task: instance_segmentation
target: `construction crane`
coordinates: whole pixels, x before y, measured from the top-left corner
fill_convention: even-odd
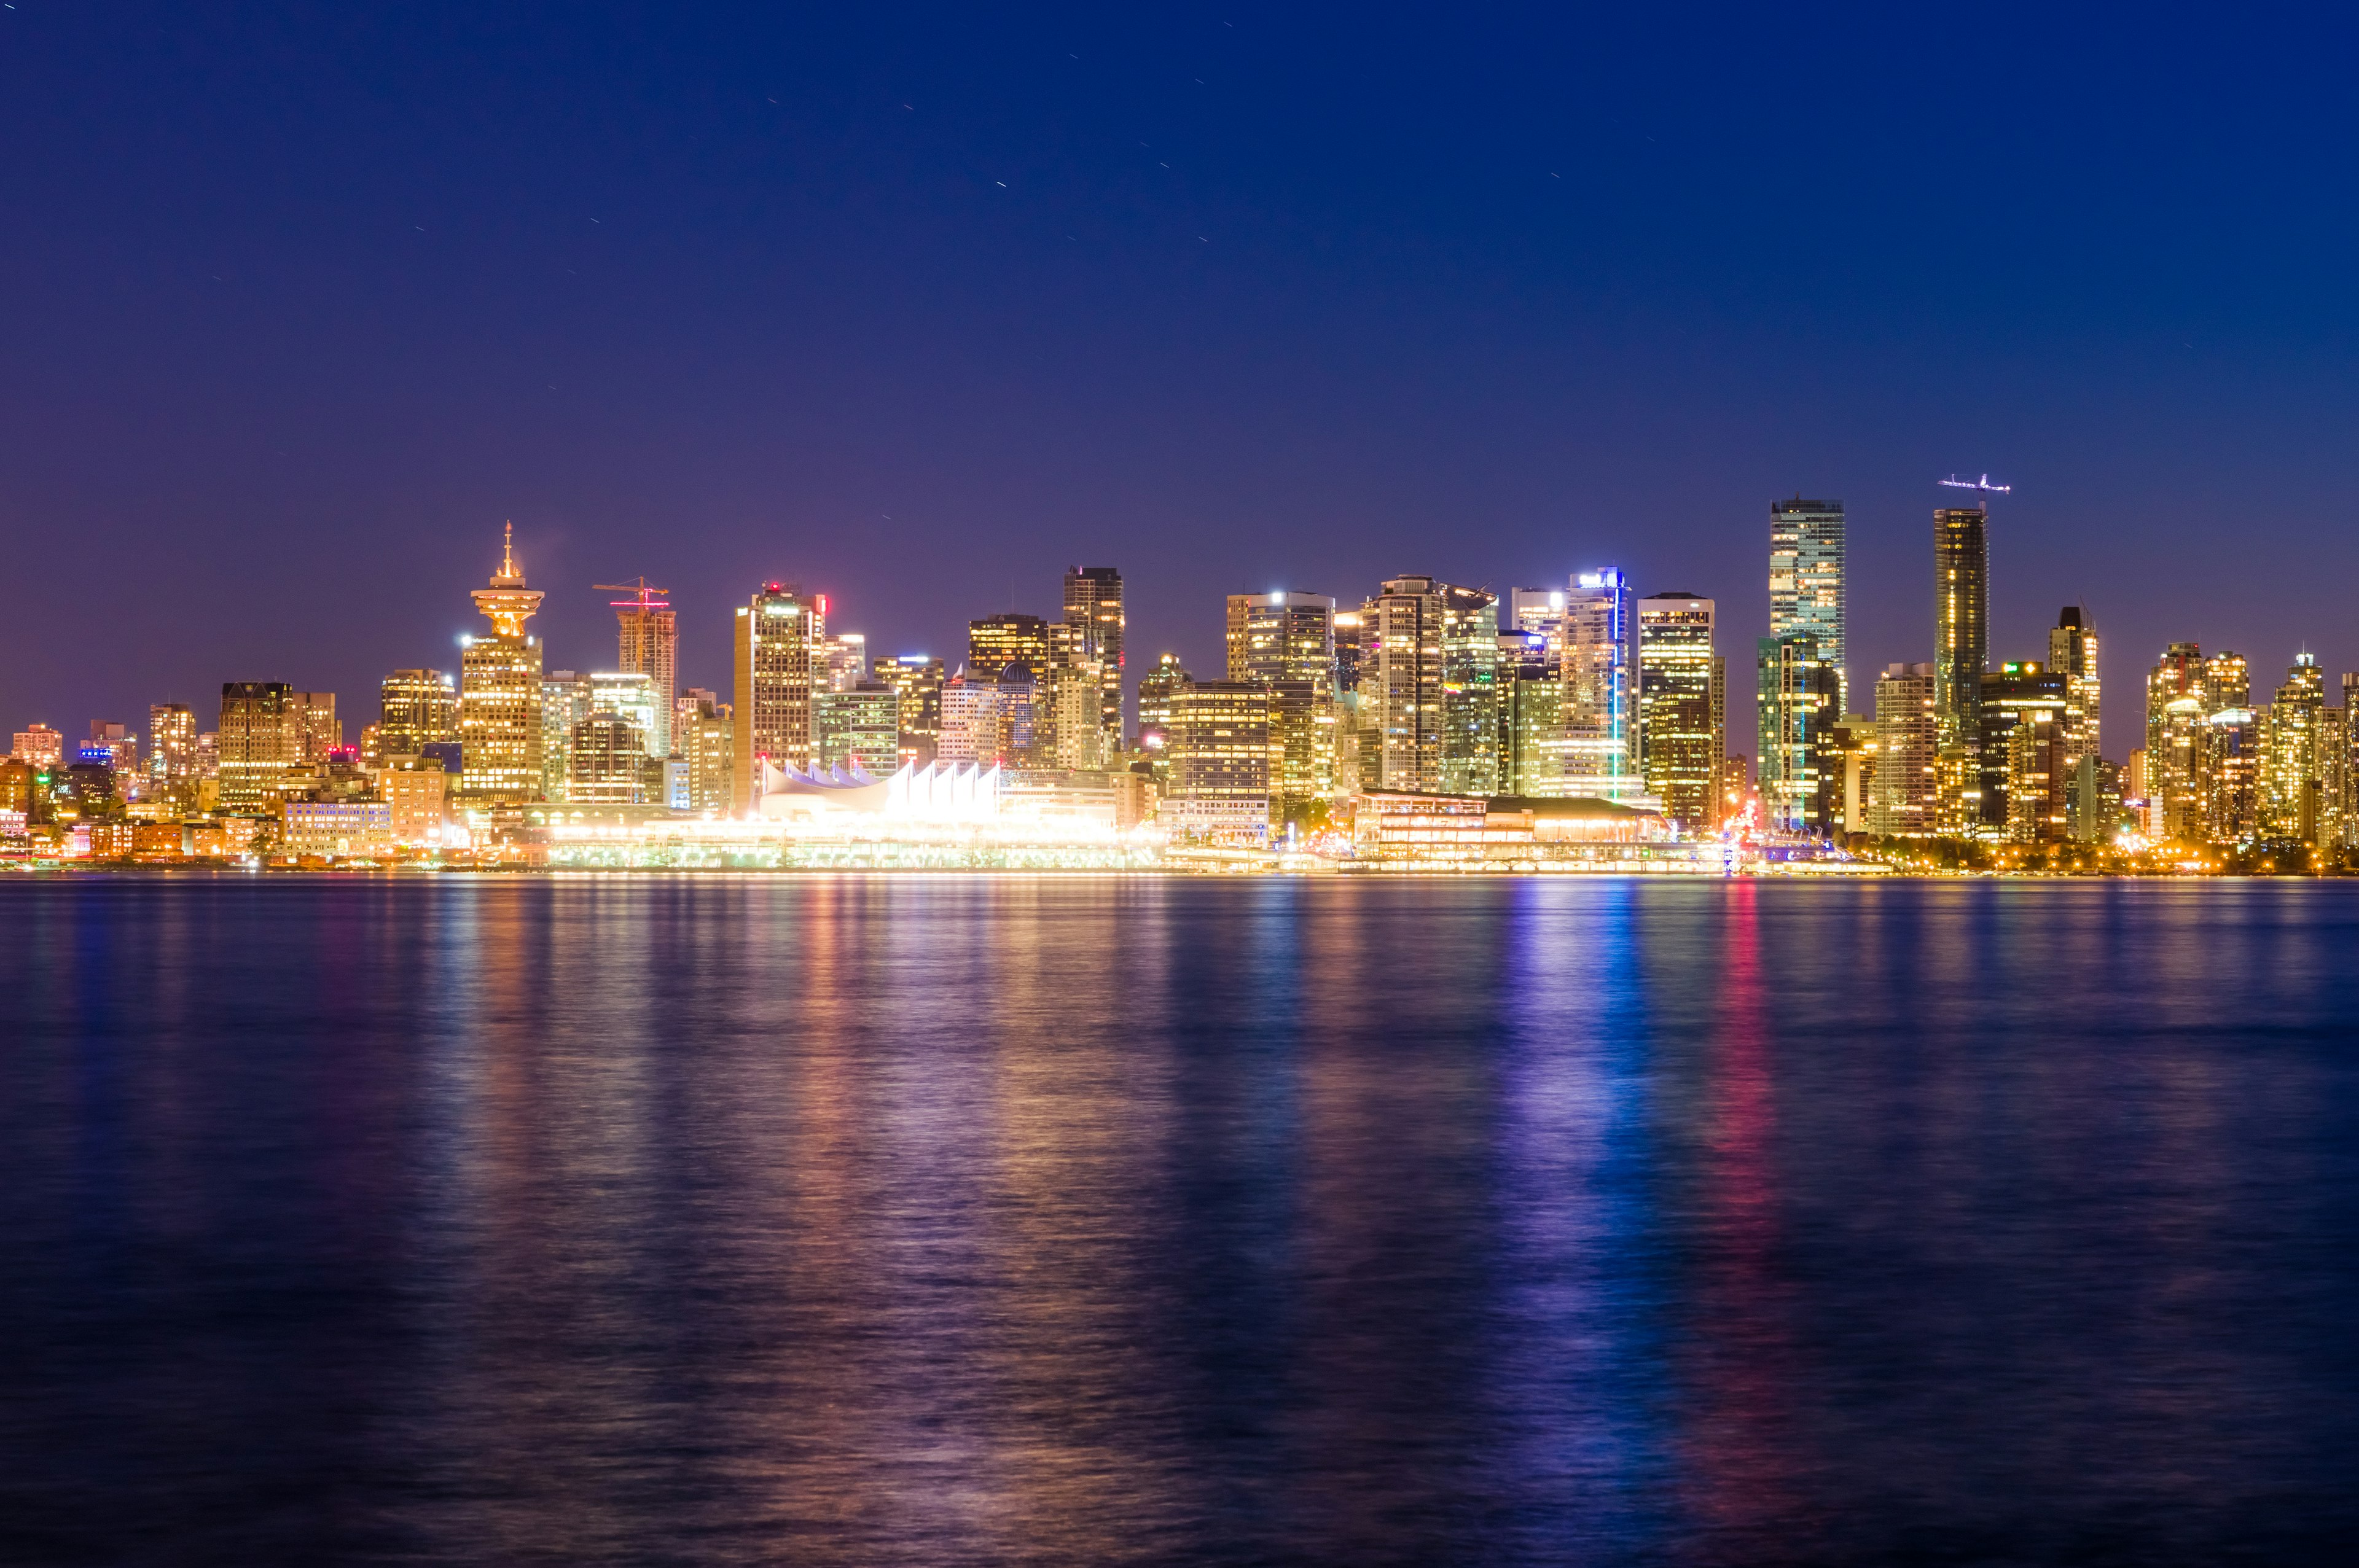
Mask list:
[[[642,611],[669,607],[658,598],[671,591],[665,588],[647,585],[643,576],[631,584],[592,584],[593,590],[625,592],[635,596],[631,601],[613,601],[614,608],[636,608]]]
[[[1941,486],[1998,493],[2009,493],[2012,486],[2004,484],[1992,484],[1986,472],[1976,481],[1962,480],[1953,475],[1937,481]]]

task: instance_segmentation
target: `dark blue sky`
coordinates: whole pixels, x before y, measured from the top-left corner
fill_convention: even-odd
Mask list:
[[[2017,486],[1994,519],[1994,657],[2038,655],[2056,607],[2084,600],[2107,640],[2109,755],[2134,745],[2139,670],[2171,638],[2236,647],[2269,680],[2305,643],[2336,671],[2355,665],[2354,530],[2354,27],[2321,9],[2184,16],[2134,10],[1541,8],[1526,14],[1089,7],[989,18],[973,7],[153,6],[20,0],[0,13],[0,533],[16,604],[0,671],[0,725],[129,719],[168,694],[210,709],[222,679],[281,679],[340,693],[358,729],[388,667],[453,662],[504,518],[515,518],[553,665],[613,662],[603,582],[643,573],[676,590],[685,683],[725,687],[729,607],[766,576],[821,588],[878,650],[958,653],[965,618],[1009,606],[1050,611],[1066,562],[1114,563],[1131,581],[1133,651],[1216,662],[1223,593],[1285,585],[1353,596],[1405,570],[1506,589],[1603,562],[1722,600],[1737,702],[1766,615],[1766,504],[1797,490],[1850,503],[1854,676],[1930,654],[1930,514],[1941,474],[1986,470]]]

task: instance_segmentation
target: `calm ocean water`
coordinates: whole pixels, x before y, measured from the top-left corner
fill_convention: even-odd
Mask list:
[[[0,880],[0,1561],[33,1563],[2201,1563],[2324,1560],[2359,1538],[2359,884],[918,879],[222,879]]]

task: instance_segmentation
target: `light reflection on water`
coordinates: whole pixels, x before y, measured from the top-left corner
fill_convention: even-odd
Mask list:
[[[2338,885],[713,878],[671,880],[108,880],[1,882],[0,1316],[12,1348],[0,1414],[0,1558],[34,1561],[1370,1562],[2189,1561],[2304,1554],[2354,1528],[2354,1357],[2359,889]]]

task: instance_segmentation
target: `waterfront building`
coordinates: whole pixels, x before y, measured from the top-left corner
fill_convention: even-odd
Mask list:
[[[672,725],[677,690],[677,612],[662,596],[669,590],[648,585],[643,576],[633,585],[596,585],[601,588],[630,593],[631,598],[609,602],[616,613],[618,631],[618,671],[647,676],[650,689],[653,721],[648,730],[650,754],[663,759],[674,753]]]
[[[2325,752],[2324,675],[2314,655],[2305,652],[2299,654],[2267,709],[2263,745],[2261,804],[2264,831],[2273,836],[2318,845],[2324,814]]]
[[[2201,754],[2201,763],[2193,770],[2194,786],[2200,793],[2200,816],[2191,815],[2180,838],[2207,838],[2216,843],[2234,843],[2256,834],[2261,827],[2263,740],[2261,716],[2247,707],[2219,708],[2201,716],[2195,743]]]
[[[2020,843],[2053,843],[2070,837],[2066,794],[2071,725],[2066,701],[2060,689],[2054,708],[2040,706],[2021,709],[2006,731],[2007,770],[2005,797],[2006,811],[2004,838]],[[2060,687],[2068,679],[2060,671],[2055,677]]]
[[[1099,739],[1078,749],[1109,761],[1123,746],[1126,620],[1122,575],[1112,567],[1069,567],[1063,578],[1064,622],[1071,635],[1074,666],[1084,685],[1093,687],[1096,711],[1093,722]]]
[[[1882,743],[1878,722],[1864,715],[1848,714],[1840,717],[1829,729],[1827,796],[1830,802],[1830,830],[1848,835],[1870,833]]]
[[[1178,693],[1192,685],[1192,679],[1175,654],[1166,652],[1140,679],[1137,691],[1138,748],[1149,765],[1150,772],[1158,787],[1168,789],[1170,729],[1174,705]]]
[[[1333,795],[1335,773],[1334,600],[1329,596],[1296,590],[1239,595],[1227,597],[1225,639],[1227,678],[1231,681],[1260,681],[1271,687],[1271,715],[1281,761],[1272,786],[1283,812],[1300,813],[1313,801]]]
[[[875,777],[886,777],[900,765],[900,706],[898,694],[887,684],[868,680],[846,691],[821,692],[814,699],[814,767],[857,767]]]
[[[388,813],[391,837],[394,844],[415,847],[440,845],[448,814],[448,793],[451,777],[437,757],[403,754],[387,760],[377,773],[377,789]]]
[[[2145,754],[2139,796],[2147,802],[2145,830],[2151,838],[2195,841],[2209,836],[2209,812],[2203,766],[2211,749],[2203,728],[2213,712],[2247,708],[2248,683],[2243,678],[2244,660],[2234,654],[2216,655],[2207,664],[2195,642],[2172,643],[2149,672],[2147,686]],[[2219,687],[2225,700],[2212,700],[2213,687]]]
[[[656,751],[658,714],[666,720],[663,729],[669,731],[669,698],[660,692],[653,677],[638,671],[592,672],[588,677],[590,712],[612,713],[639,728],[646,754],[660,758],[668,753]]]
[[[279,799],[300,758],[292,688],[285,683],[232,682],[223,685],[218,728],[221,805],[234,810],[254,810]]]
[[[2014,766],[2013,730],[2027,719],[2051,719],[2060,728],[2066,722],[2069,682],[2062,673],[2049,670],[2042,661],[2007,662],[1981,676],[1976,708],[1980,730],[1978,755],[1978,827],[1982,837],[2008,838],[2015,815],[2008,800]],[[2064,780],[2056,766],[2044,767],[2041,777],[2060,790]]]
[[[383,801],[286,801],[280,804],[281,831],[279,852],[287,857],[338,859],[386,854],[395,846],[390,807]]]
[[[1838,672],[1822,658],[1816,635],[1807,632],[1759,640],[1756,690],[1759,733],[1758,782],[1766,824],[1776,831],[1797,834],[1830,832],[1839,821],[1837,758],[1831,754],[1832,728],[1840,717]]]
[[[942,720],[941,701],[946,676],[942,660],[920,654],[875,658],[872,666],[873,677],[896,692],[898,708],[898,753],[901,762],[922,767],[936,760]]]
[[[674,758],[687,765],[685,810],[725,814],[729,811],[733,781],[734,719],[730,705],[719,701],[715,693],[702,688],[690,688],[675,702],[673,727]]]
[[[1692,830],[1716,826],[1714,785],[1724,752],[1724,671],[1715,649],[1716,602],[1689,592],[1669,592],[1637,601],[1639,692],[1640,762],[1647,794],[1658,800],[1665,816]]]
[[[1158,815],[1167,824],[1181,833],[1266,838],[1270,820],[1274,781],[1283,755],[1272,733],[1270,690],[1262,681],[1193,682],[1173,693],[1169,735],[1170,784]]]
[[[2060,611],[2057,625],[2050,630],[2048,668],[2067,676],[2066,744],[2069,761],[2075,768],[2083,758],[2101,754],[2101,684],[2099,660],[2099,638],[2082,606],[2064,606]]]
[[[1499,634],[1498,677],[1503,793],[1521,797],[1559,798],[1570,795],[1568,728],[1564,711],[1569,685],[1563,678],[1561,653],[1545,630],[1529,630]]]
[[[540,681],[543,775],[541,798],[557,803],[569,800],[573,729],[597,710],[591,676],[570,669],[545,672]]]
[[[565,803],[575,806],[664,804],[662,762],[647,754],[648,731],[635,719],[602,708],[570,727]]]
[[[1647,792],[1638,764],[1636,677],[1636,602],[1627,578],[1616,568],[1574,573],[1563,599],[1560,625],[1566,742],[1564,773],[1566,795],[1633,804]]]
[[[63,759],[62,733],[43,723],[37,722],[13,734],[10,756],[37,769],[58,765]]]
[[[397,669],[386,676],[380,686],[381,714],[377,728],[376,752],[379,756],[416,755],[429,745],[459,742],[458,684],[451,674],[435,669]]]
[[[464,792],[482,805],[508,805],[541,798],[545,785],[541,698],[542,649],[538,639],[525,633],[525,622],[537,612],[544,593],[529,589],[513,554],[512,525],[506,535],[502,567],[484,589],[473,591],[474,605],[492,625],[491,634],[470,637],[462,649],[460,696],[460,722]]]
[[[1820,662],[1833,674],[1837,695],[1836,715],[1848,712],[1847,647],[1845,638],[1846,596],[1846,535],[1843,505],[1840,500],[1806,500],[1798,495],[1770,503],[1770,638],[1806,633],[1814,639]]]
[[[1977,747],[1981,730],[1977,707],[1988,654],[1988,558],[1985,509],[1979,507],[1937,509],[1935,514],[1937,717],[1940,746]]]
[[[1423,575],[1385,581],[1376,598],[1373,680],[1364,662],[1361,687],[1371,696],[1382,787],[1435,793],[1486,795],[1496,792],[1498,767],[1496,724],[1496,599],[1486,591],[1451,585]],[[1366,759],[1364,741],[1360,769],[1365,783]]]
[[[198,783],[197,733],[191,710],[182,703],[151,704],[149,725],[149,778],[152,795],[177,813],[185,814],[197,810]]]
[[[1929,837],[1936,832],[1939,734],[1937,709],[1938,672],[1933,662],[1889,664],[1876,683],[1877,767],[1868,832],[1883,837]]]
[[[807,767],[812,757],[812,701],[826,637],[824,598],[806,598],[795,584],[768,581],[736,611],[733,665],[734,678],[732,753],[734,775],[730,806],[733,816],[751,810],[756,803],[758,769],[762,762]]]

